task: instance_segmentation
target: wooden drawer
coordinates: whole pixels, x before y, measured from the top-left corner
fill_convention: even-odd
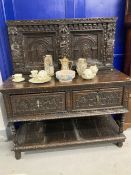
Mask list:
[[[11,100],[12,110],[14,115],[21,114],[27,115],[25,114],[34,114],[47,113],[54,112],[65,111],[65,94],[64,92],[61,92],[57,93],[47,93],[37,94],[19,95],[13,95],[11,96]]]
[[[73,93],[73,97],[72,106],[73,110],[86,110],[94,108],[107,108],[111,107],[122,106],[122,100],[123,92],[123,88],[109,88],[107,89],[92,90],[74,91]]]

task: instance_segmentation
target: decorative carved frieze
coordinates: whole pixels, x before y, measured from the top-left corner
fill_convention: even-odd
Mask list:
[[[58,69],[59,58],[60,58],[66,55],[70,60],[77,60],[78,57],[86,57],[89,63],[98,65],[99,69],[108,68],[112,68],[113,52],[114,40],[115,22],[115,18],[102,18],[88,19],[66,19],[42,21],[38,20],[32,21],[8,21],[8,28],[10,41],[13,60],[14,68],[14,72],[18,72],[29,73],[30,70],[35,68],[39,69],[43,69],[42,58],[45,54],[51,54],[53,57],[55,68]]]

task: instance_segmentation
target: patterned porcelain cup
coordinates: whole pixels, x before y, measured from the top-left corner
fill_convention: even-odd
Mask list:
[[[37,77],[38,71],[39,70],[32,70],[31,72],[31,76],[34,78]]]
[[[48,78],[48,75],[46,71],[44,70],[40,70],[42,71],[39,71],[37,78],[40,80],[42,80],[46,78],[47,76]]]

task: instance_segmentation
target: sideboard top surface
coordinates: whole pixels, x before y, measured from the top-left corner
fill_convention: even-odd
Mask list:
[[[131,84],[131,79],[126,75],[116,70],[112,70],[114,71],[100,71],[93,80],[85,80],[76,75],[76,77],[72,82],[66,83],[62,83],[57,80],[53,77],[51,81],[47,83],[41,84],[33,84],[28,82],[29,78],[28,79],[27,77],[25,82],[16,83],[12,82],[12,78],[11,77],[7,79],[4,83],[0,88],[0,91],[4,93],[5,92],[16,92],[16,90],[29,90],[33,89],[42,90],[49,90],[62,88],[62,89],[75,87],[79,87],[83,86],[90,87],[105,85],[112,85],[110,86],[123,84],[126,85]]]

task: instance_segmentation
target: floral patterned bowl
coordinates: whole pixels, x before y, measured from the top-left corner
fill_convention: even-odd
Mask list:
[[[68,82],[72,81],[75,77],[75,71],[71,70],[60,70],[62,71],[57,71],[56,74],[56,78],[61,82]]]

